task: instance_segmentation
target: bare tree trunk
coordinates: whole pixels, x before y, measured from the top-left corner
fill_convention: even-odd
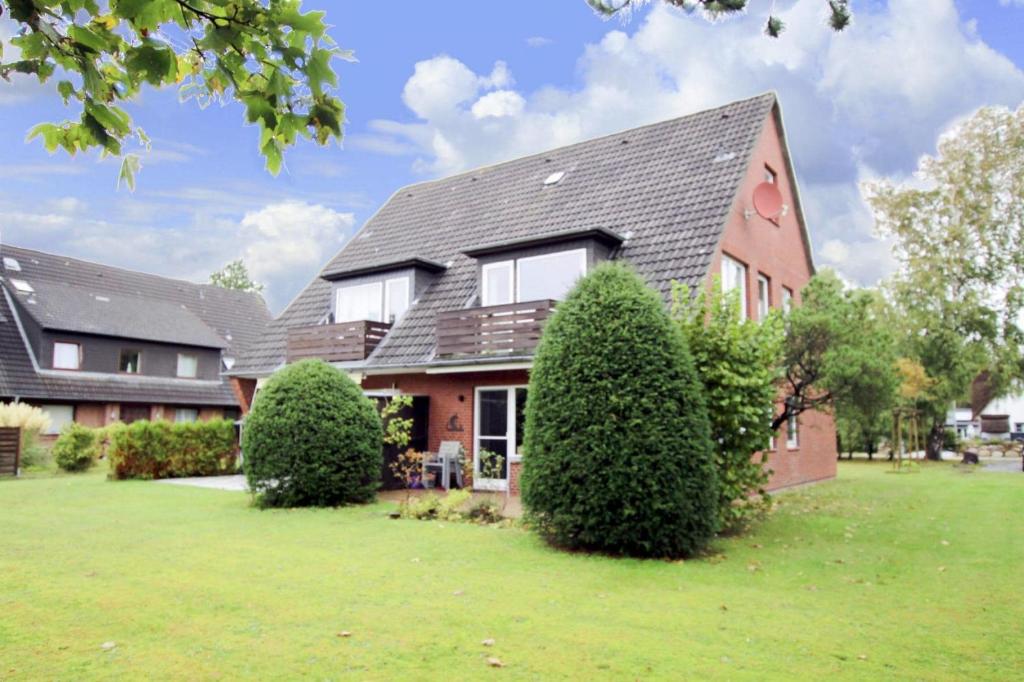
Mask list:
[[[927,436],[926,443],[925,455],[927,459],[935,461],[941,460],[941,456],[944,439],[945,425],[941,422],[934,422]]]

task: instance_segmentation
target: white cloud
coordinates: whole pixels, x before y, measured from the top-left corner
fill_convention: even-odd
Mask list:
[[[887,246],[873,237],[871,216],[859,195],[857,181],[877,176],[911,174],[920,155],[933,151],[937,135],[958,118],[985,104],[1017,105],[1024,97],[1024,74],[1005,57],[988,47],[959,16],[952,0],[892,0],[886,5],[859,6],[855,24],[839,35],[827,28],[825,3],[780,1],[778,10],[788,27],[780,40],[767,39],[761,31],[767,7],[715,25],[659,4],[624,30],[610,30],[598,43],[586,46],[579,60],[580,84],[571,88],[549,86],[530,92],[512,90],[507,66],[482,76],[447,54],[418,63],[402,94],[418,123],[375,122],[376,143],[399,154],[403,145],[416,147],[415,168],[429,174],[445,174],[688,113],[772,89],[780,94],[812,233],[817,244],[835,244],[817,256],[857,282],[872,282],[892,267]]]
[[[354,225],[355,219],[353,213],[340,213],[324,206],[297,201],[286,201],[266,206],[258,211],[249,212],[242,218],[237,236],[244,247],[242,256],[255,280],[268,282],[300,272],[306,275],[315,271],[337,252]]]
[[[103,209],[103,218],[89,217],[86,204],[73,196],[51,201],[47,211],[29,212],[12,210],[15,204],[0,199],[0,231],[5,243],[51,251],[113,265],[196,281],[207,281],[209,274],[235,258],[243,258],[255,280],[267,285],[264,295],[273,312],[279,311],[338,250],[351,233],[355,220],[354,213],[337,211],[325,205],[295,200],[274,201],[257,210],[238,211],[238,203],[215,209],[231,192],[184,190],[179,194],[191,197],[187,210],[161,200],[145,201],[131,196]],[[182,215],[169,227],[155,223],[177,209]],[[245,196],[251,206],[257,202]]]
[[[499,118],[509,116],[517,116],[523,112],[526,102],[519,93],[509,90],[499,90],[482,95],[473,105],[470,111],[476,119],[491,117]]]
[[[541,36],[531,36],[526,39],[527,46],[534,48],[544,47],[553,44],[553,40],[547,37]]]

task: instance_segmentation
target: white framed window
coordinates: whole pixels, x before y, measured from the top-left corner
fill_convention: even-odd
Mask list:
[[[136,350],[128,349],[121,349],[119,359],[119,372],[129,374],[136,374],[140,373],[141,365],[141,352]]]
[[[722,289],[723,293],[728,293],[734,290],[738,292],[741,319],[748,319],[749,315],[748,306],[747,283],[747,266],[739,261],[723,253],[721,268]]]
[[[25,293],[33,293],[34,289],[27,281],[20,279],[11,278],[10,281],[17,291]]]
[[[784,286],[782,288],[782,309],[785,313],[789,313],[791,311],[793,304],[793,290],[788,287]]]
[[[409,307],[409,277],[401,277],[386,280],[384,287],[384,321],[392,324],[402,317]]]
[[[194,422],[198,420],[198,409],[194,408],[176,408],[175,413],[174,422],[179,423]]]
[[[66,342],[55,342],[53,346],[53,361],[52,365],[54,369],[77,370],[81,369],[81,362],[82,358],[81,347],[78,343]]]
[[[383,321],[383,309],[382,302],[383,298],[381,281],[372,283],[339,288],[336,293],[335,321],[340,323],[365,320],[376,321]]]
[[[20,264],[18,260],[12,257],[6,257],[6,256],[2,259],[5,269],[12,271],[20,272],[21,268]]]
[[[771,305],[770,285],[770,281],[768,277],[759,273],[758,276],[758,319],[763,320],[768,316]]]
[[[179,353],[177,357],[177,376],[180,378],[196,378],[198,371],[198,360],[197,356],[191,354]]]
[[[50,424],[48,428],[41,433],[44,435],[56,435],[60,433],[62,429],[74,421],[74,405],[55,405],[39,405],[39,408],[50,418]]]
[[[475,388],[474,421],[474,488],[488,490],[507,490],[511,464],[521,461],[523,453],[522,446],[524,432],[527,386],[488,386]]]
[[[564,298],[579,279],[586,274],[587,264],[587,249],[577,249],[517,259],[517,279],[516,300],[520,302],[549,299],[560,300]]]
[[[481,271],[482,281],[482,288],[481,297],[483,306],[501,305],[513,302],[514,282],[514,260],[484,264]]]
[[[787,449],[793,450],[799,448],[799,426],[798,419],[795,415],[789,417],[787,421]]]

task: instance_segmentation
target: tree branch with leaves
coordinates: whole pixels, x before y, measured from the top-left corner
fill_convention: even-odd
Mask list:
[[[341,139],[345,105],[330,92],[339,82],[331,64],[335,58],[352,59],[351,53],[339,48],[328,35],[323,11],[302,13],[299,0],[112,0],[107,4],[90,0],[0,0],[0,11],[19,25],[20,31],[8,42],[19,53],[13,61],[3,61],[3,46],[0,42],[0,77],[9,80],[13,74],[29,74],[44,82],[57,76],[57,91],[66,104],[78,110],[78,120],[38,124],[27,134],[29,139],[40,138],[48,151],[64,150],[71,155],[93,149],[122,159],[119,180],[133,188],[140,157],[124,149],[133,138],[141,149],[149,149],[149,139],[120,105],[134,98],[145,84],[157,87],[177,84],[183,99],[194,99],[202,106],[233,99],[245,107],[245,120],[259,127],[258,149],[271,173],[277,174],[282,167],[284,151],[302,137],[322,145]]]
[[[711,21],[745,12],[747,8],[749,0],[661,0],[666,4],[683,9],[689,12],[699,12]],[[587,4],[599,15],[606,18],[617,15],[627,14],[643,4],[647,4],[651,0],[586,0]],[[852,20],[849,0],[824,0],[828,10],[828,22],[833,31],[839,32],[848,27]],[[784,21],[776,14],[770,14],[765,25],[765,34],[774,38],[779,37],[785,29]]]

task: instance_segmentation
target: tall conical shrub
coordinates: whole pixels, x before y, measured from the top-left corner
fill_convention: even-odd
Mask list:
[[[537,351],[529,384],[522,478],[523,503],[536,526],[552,543],[568,548],[647,557],[679,557],[701,550],[715,531],[717,512],[717,483],[705,402],[684,337],[670,319],[664,303],[634,272],[618,264],[605,264],[581,280],[549,321]]]

